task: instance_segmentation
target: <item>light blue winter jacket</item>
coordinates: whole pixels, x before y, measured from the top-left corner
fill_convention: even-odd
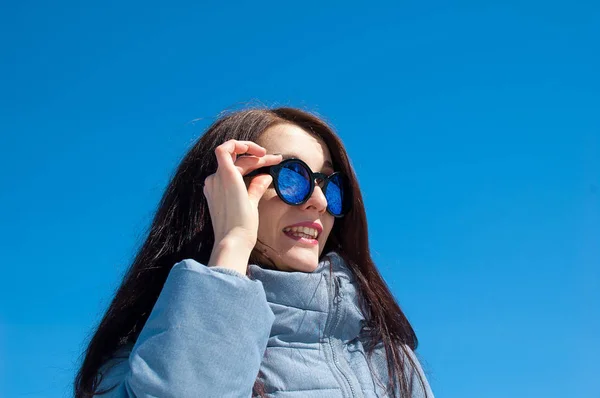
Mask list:
[[[330,252],[312,273],[267,270],[250,264],[251,277],[224,267],[207,267],[193,260],[184,260],[174,266],[152,311],[134,346],[122,349],[116,357],[105,365],[100,389],[117,386],[105,396],[110,398],[133,397],[251,397],[254,384],[260,369],[268,397],[291,398],[340,397],[384,397],[388,376],[383,344],[378,346],[371,360],[374,373],[370,371],[359,333],[365,320],[358,307],[356,281],[340,255]],[[426,385],[423,389],[416,373],[412,373],[414,390],[412,398],[433,397],[416,357],[409,351]],[[333,271],[333,279],[329,273],[330,263]]]

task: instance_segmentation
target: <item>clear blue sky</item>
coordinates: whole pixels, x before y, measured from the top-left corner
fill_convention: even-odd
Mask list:
[[[248,102],[305,107],[323,114],[334,125],[347,146],[365,195],[373,256],[422,340],[419,351],[436,395],[441,398],[600,397],[600,2],[513,1],[349,3],[308,1],[259,3],[175,2],[21,2],[4,3],[0,12],[0,247],[0,397],[67,397],[84,343],[106,307],[141,239],[169,176],[188,147],[221,110]]]

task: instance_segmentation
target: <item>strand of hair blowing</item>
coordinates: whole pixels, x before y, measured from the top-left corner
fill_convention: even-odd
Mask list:
[[[293,123],[323,139],[330,150],[335,167],[349,176],[354,199],[352,212],[336,221],[323,253],[335,250],[346,260],[357,279],[362,309],[368,322],[365,331],[368,343],[364,346],[369,356],[380,342],[384,345],[388,367],[388,390],[392,396],[412,397],[411,374],[415,366],[407,352],[417,348],[416,335],[372,261],[369,250],[366,216],[358,183],[341,141],[326,124],[314,115],[293,108],[280,108],[272,110],[254,109],[232,113],[217,120],[194,145],[182,160],[161,199],[145,240],[138,251],[122,282],[87,346],[82,363],[74,383],[74,393],[77,398],[91,397],[107,391],[97,391],[102,378],[102,367],[121,347],[134,344],[158,297],[173,265],[184,259],[191,258],[203,264],[208,264],[214,241],[211,219],[201,182],[218,169],[214,151],[217,146],[230,139],[255,142],[266,129],[278,123]],[[263,381],[260,372],[253,388],[253,395],[266,396]]]

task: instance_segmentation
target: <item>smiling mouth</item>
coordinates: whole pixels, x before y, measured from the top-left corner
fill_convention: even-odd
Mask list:
[[[314,229],[308,228],[307,234],[304,230],[298,230],[295,228],[285,228],[283,231],[286,236],[296,241],[310,246],[314,246],[318,244],[318,240],[315,238],[318,236],[318,232]],[[299,227],[301,228],[305,228],[307,227]]]
[[[317,239],[319,235],[319,231],[314,228],[301,226],[297,227],[287,227],[282,230],[286,235],[304,238],[309,239]]]

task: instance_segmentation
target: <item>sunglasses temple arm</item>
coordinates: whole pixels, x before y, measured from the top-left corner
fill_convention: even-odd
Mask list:
[[[260,174],[270,174],[270,169],[267,165],[267,167],[263,167],[253,171],[245,175],[245,177],[252,177],[256,176]]]

